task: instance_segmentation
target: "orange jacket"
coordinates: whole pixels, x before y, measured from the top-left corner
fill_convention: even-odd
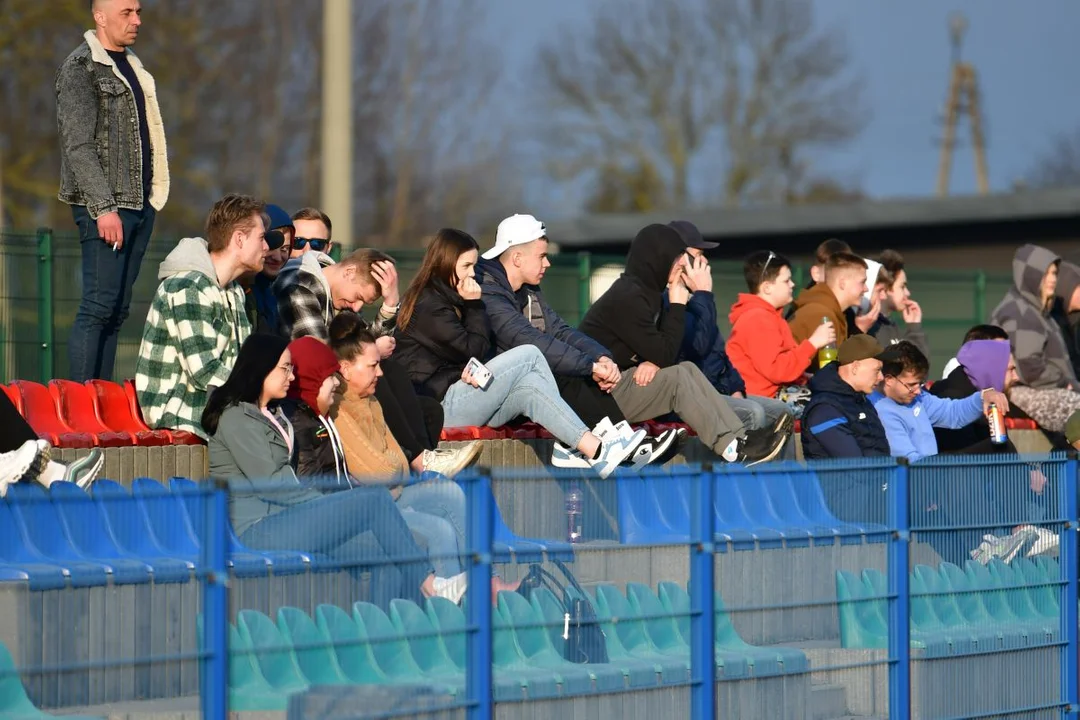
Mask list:
[[[727,343],[727,355],[745,381],[747,394],[774,398],[781,387],[793,384],[802,384],[805,371],[816,354],[816,350],[808,339],[796,344],[791,330],[779,310],[757,295],[740,293],[728,316],[732,327]]]

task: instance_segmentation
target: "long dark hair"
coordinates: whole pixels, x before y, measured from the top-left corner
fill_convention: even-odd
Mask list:
[[[459,256],[471,250],[479,250],[479,245],[471,235],[456,229],[444,228],[439,230],[426,252],[420,267],[403,296],[397,318],[396,327],[402,330],[406,328],[410,320],[420,293],[437,279],[445,280],[454,290],[458,284],[454,273]]]
[[[267,334],[253,334],[243,343],[234,366],[226,382],[211,393],[201,418],[202,426],[209,436],[216,433],[221,415],[228,407],[244,402],[257,404],[261,396],[265,379],[273,371],[284,352],[288,347],[289,341],[280,336]]]

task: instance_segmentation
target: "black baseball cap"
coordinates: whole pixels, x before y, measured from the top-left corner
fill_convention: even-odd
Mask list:
[[[668,223],[668,227],[674,229],[682,239],[687,247],[705,250],[714,249],[719,247],[719,243],[706,241],[697,226],[688,221],[682,220],[677,220]]]

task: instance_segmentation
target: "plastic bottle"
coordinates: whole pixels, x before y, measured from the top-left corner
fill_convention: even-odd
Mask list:
[[[583,492],[576,486],[572,486],[567,493],[565,499],[565,503],[568,527],[568,541],[572,543],[580,542],[582,538],[582,508]]]
[[[818,365],[820,369],[826,365],[836,360],[838,356],[838,350],[836,342],[832,341],[818,350]],[[829,317],[823,317],[822,324],[829,323]]]

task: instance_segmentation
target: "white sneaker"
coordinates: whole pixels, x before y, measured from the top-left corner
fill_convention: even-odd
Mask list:
[[[628,438],[620,436],[612,437],[603,440],[601,450],[597,458],[588,460],[590,465],[602,479],[607,477],[628,457],[647,435],[646,430],[639,430]]]
[[[667,430],[656,436],[649,436],[636,446],[630,456],[624,462],[630,464],[635,471],[653,463],[662,464],[673,457],[678,452],[678,444],[685,432],[682,428]]]
[[[446,477],[451,479],[475,461],[482,449],[481,443],[477,440],[457,448],[440,450],[424,450],[422,457],[424,470],[439,473]]]
[[[48,464],[48,445],[36,440],[25,441],[18,449],[0,455],[0,496],[6,494],[7,487],[18,482],[24,477],[28,475],[40,464]]]
[[[552,466],[567,469],[590,469],[589,461],[579,452],[564,445],[557,441],[553,445],[551,461]]]
[[[467,574],[463,572],[449,578],[435,577],[433,581],[433,587],[435,595],[449,600],[455,604],[460,604],[461,600],[464,596],[467,588]]]
[[[67,467],[66,480],[75,484],[84,490],[97,479],[104,462],[104,455],[100,449],[94,447],[89,454],[70,463]]]

